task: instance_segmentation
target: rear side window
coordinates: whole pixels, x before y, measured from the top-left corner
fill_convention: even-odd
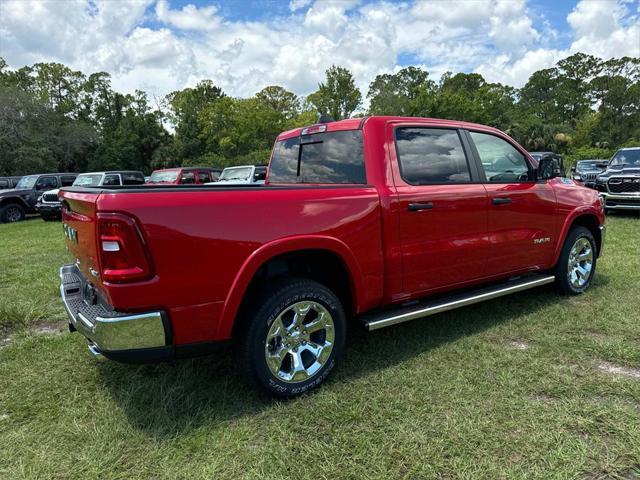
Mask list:
[[[74,176],[61,176],[61,183],[62,187],[69,186],[71,186],[74,182],[76,177]]]
[[[366,175],[363,150],[362,134],[359,130],[321,133],[293,138],[277,142],[274,151],[270,166],[269,179],[271,183],[308,183],[331,184],[366,184]]]
[[[144,184],[145,180],[143,175],[139,173],[122,173],[121,176],[123,185],[137,185]]]
[[[421,128],[410,127],[406,128],[398,128],[395,133],[397,150],[402,177],[408,183],[414,185],[457,183],[469,182],[471,179],[469,167],[458,132],[450,129]]]

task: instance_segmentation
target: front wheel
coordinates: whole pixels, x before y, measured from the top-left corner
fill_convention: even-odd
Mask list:
[[[572,229],[567,236],[563,247],[555,270],[556,284],[561,293],[568,294],[580,294],[587,290],[595,273],[597,256],[597,246],[594,238],[592,234],[587,228],[578,226]]]
[[[0,209],[0,222],[11,223],[23,220],[25,217],[25,212],[24,208],[20,205],[16,203],[9,203]]]
[[[256,298],[244,312],[245,327],[242,336],[241,363],[243,372],[251,384],[264,390],[271,395],[288,398],[302,394],[320,385],[333,369],[343,354],[346,332],[346,320],[344,310],[337,296],[322,284],[311,280],[286,278],[277,282]]]

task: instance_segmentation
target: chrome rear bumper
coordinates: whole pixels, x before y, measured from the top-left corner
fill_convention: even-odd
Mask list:
[[[116,311],[102,300],[90,283],[86,281],[75,265],[65,265],[60,270],[60,293],[69,318],[71,329],[79,332],[89,340],[91,353],[95,355],[103,354],[109,358],[126,362],[153,361],[170,357],[173,352],[168,321],[162,310],[131,314]]]

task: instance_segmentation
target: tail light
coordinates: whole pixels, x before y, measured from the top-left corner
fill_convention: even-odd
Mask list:
[[[152,272],[143,237],[134,219],[121,214],[112,214],[98,213],[98,247],[100,254],[100,262],[102,273],[102,279],[107,282],[120,283],[146,279],[150,277]]]

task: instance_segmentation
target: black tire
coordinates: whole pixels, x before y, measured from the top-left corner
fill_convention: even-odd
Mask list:
[[[556,285],[561,294],[574,295],[581,294],[587,290],[590,285],[596,270],[598,248],[594,236],[587,228],[580,226],[576,226],[571,229],[566,238],[557,264],[555,268]],[[572,256],[572,249],[580,243],[588,242],[591,252],[590,267],[586,275],[582,274],[572,277],[578,280],[573,281],[569,271],[573,269],[571,262],[576,261]],[[583,271],[586,263],[581,266]],[[584,284],[580,284],[583,280]],[[587,252],[583,249],[582,252]]]
[[[0,209],[0,221],[4,223],[10,223],[18,221],[24,220],[25,216],[25,210],[20,204],[16,203],[8,203]]]
[[[346,319],[343,307],[336,295],[324,285],[308,279],[286,277],[274,282],[257,295],[243,311],[242,326],[238,335],[240,342],[239,361],[243,374],[251,385],[273,396],[284,398],[292,398],[314,389],[324,381],[343,355],[346,335]],[[333,341],[328,353],[321,354],[307,366],[312,357],[305,342],[294,348],[290,342],[292,337],[280,337],[279,343],[276,338],[269,345],[270,330],[279,316],[281,324],[285,324],[286,316],[291,314],[293,326],[297,317],[293,316],[294,305],[302,305],[298,302],[309,302],[318,310],[327,309],[322,317],[313,309],[302,317],[302,322],[311,325],[313,318],[330,318],[334,326],[319,332],[309,333],[304,330],[309,345],[325,344],[333,330]],[[273,346],[275,359],[278,352],[287,351],[287,347],[292,347],[284,356],[284,360],[275,360],[285,367],[289,359],[289,370],[294,371],[293,355],[298,355],[305,370],[301,375],[306,375],[306,369],[318,368],[305,380],[287,381],[277,376],[272,371],[267,363],[267,353]],[[317,333],[325,336],[324,340],[310,337]],[[309,321],[304,319],[312,313]],[[294,340],[299,343],[299,338]]]

